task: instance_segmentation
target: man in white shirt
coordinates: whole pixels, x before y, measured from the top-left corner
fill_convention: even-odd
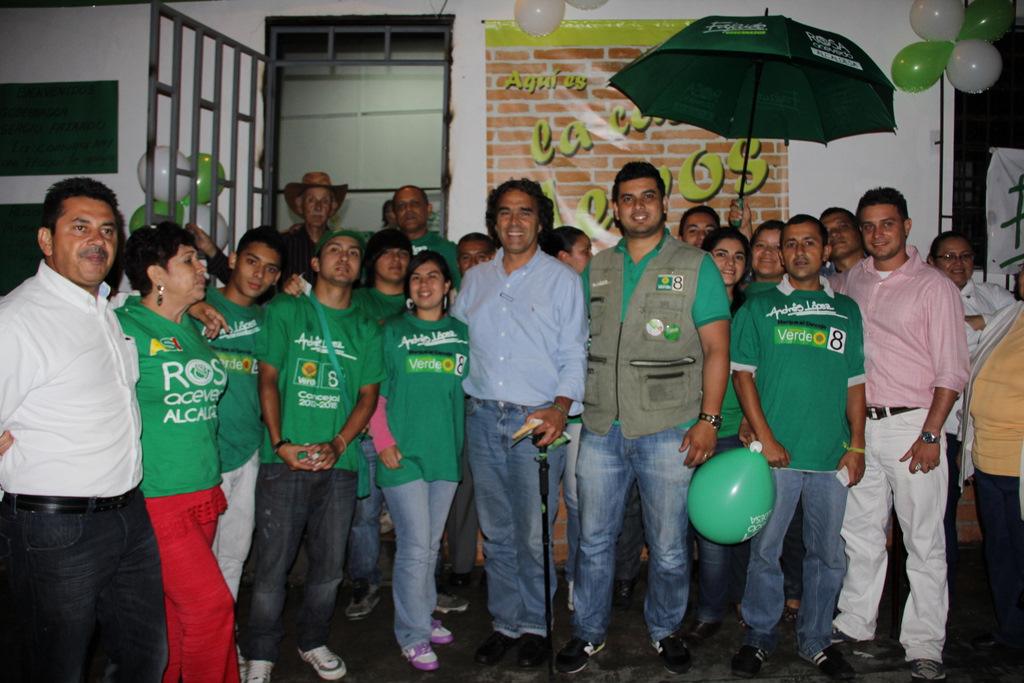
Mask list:
[[[168,659],[159,554],[143,497],[137,488],[142,477],[141,426],[134,388],[138,377],[137,359],[106,299],[110,289],[104,281],[112,266],[124,221],[112,190],[90,178],[70,178],[54,184],[47,193],[37,240],[45,257],[36,274],[0,301],[0,430],[10,430],[14,441],[0,459],[0,547],[19,618],[23,640],[23,681],[83,680],[88,648],[97,620],[117,681],[159,681]]]
[[[976,283],[972,278],[974,267],[974,251],[969,241],[960,233],[949,231],[938,234],[931,244],[927,262],[941,271],[952,280],[959,290],[965,314],[964,324],[969,352],[973,355],[987,323],[998,311],[1015,301],[1013,294],[1005,288],[994,283]],[[946,539],[947,579],[950,595],[954,590],[959,561],[956,513],[961,492],[958,459],[961,444],[957,436],[960,429],[960,415],[962,408],[962,397],[958,397],[949,414],[944,426],[948,457],[947,462],[950,473],[944,523]]]

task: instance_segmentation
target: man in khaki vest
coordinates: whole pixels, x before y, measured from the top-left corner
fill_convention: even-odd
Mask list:
[[[639,485],[650,557],[648,588],[644,611],[650,640],[669,673],[684,673],[691,667],[690,655],[677,632],[688,601],[690,560],[686,496],[693,469],[714,454],[721,408],[729,372],[729,301],[719,272],[708,254],[673,238],[665,226],[668,201],[658,169],[646,162],[630,162],[617,174],[612,193],[614,216],[625,239],[594,257],[584,275],[591,316],[591,333],[577,478],[582,529],[576,573],[573,637],[558,654],[555,667],[568,674],[582,670],[590,657],[603,647],[610,619],[615,541],[620,531],[627,494],[634,481]]]

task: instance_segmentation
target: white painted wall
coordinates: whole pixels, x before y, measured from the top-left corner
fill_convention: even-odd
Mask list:
[[[144,202],[134,168],[144,146],[149,6],[123,6],[65,9],[0,9],[0,82],[34,82],[115,79],[120,82],[120,121],[119,174],[99,177],[117,192],[127,213]],[[484,72],[484,19],[513,19],[513,0],[398,0],[314,2],[306,0],[225,0],[218,2],[175,3],[175,8],[257,49],[264,49],[266,16],[432,14],[440,10],[455,15],[452,91],[453,125],[449,155],[453,181],[450,197],[451,236],[459,237],[461,226],[481,223],[486,199]],[[790,211],[816,213],[827,205],[853,206],[865,189],[889,183],[905,192],[915,225],[910,241],[923,250],[939,229],[939,187],[945,184],[945,212],[950,211],[953,99],[948,85],[946,101],[947,179],[939,179],[939,148],[934,143],[940,128],[939,87],[918,95],[896,92],[897,133],[861,136],[824,145],[794,141],[790,149]],[[859,43],[887,73],[894,55],[904,46],[918,39],[908,24],[910,0],[774,0],[771,12],[788,15],[808,24],[833,29]],[[593,12],[566,6],[566,19],[624,19],[694,18],[709,14],[760,15],[764,10],[764,0],[612,0]],[[54,177],[0,178],[0,203],[39,202]]]

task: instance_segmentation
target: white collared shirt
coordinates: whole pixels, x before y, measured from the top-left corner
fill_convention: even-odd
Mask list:
[[[0,430],[11,430],[15,442],[0,459],[0,488],[11,493],[54,496],[101,497],[120,495],[137,486],[142,477],[141,422],[135,395],[139,366],[134,346],[126,340],[107,297],[110,288],[102,284],[97,298],[40,262],[38,272],[0,301]]]
[[[993,283],[978,283],[970,279],[960,291],[961,299],[963,303],[965,316],[982,314],[986,323],[1001,309],[1015,302],[1013,294],[1003,287]],[[974,330],[965,320],[968,348],[972,355],[975,351],[982,335],[982,330]]]
[[[1016,301],[1012,293],[1003,287],[993,283],[979,283],[969,279],[959,293],[963,304],[965,316],[976,315],[982,315],[986,325],[1002,309]],[[950,411],[944,426],[944,431],[951,434],[957,434],[960,429],[963,398],[959,396]],[[974,330],[970,324],[965,321],[966,336],[969,351],[972,357],[981,340],[983,330]]]

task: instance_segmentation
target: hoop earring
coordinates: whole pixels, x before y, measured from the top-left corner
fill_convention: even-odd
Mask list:
[[[415,305],[411,297],[406,299],[406,308],[410,311],[414,311],[415,309]]]
[[[163,296],[165,289],[163,284],[157,286],[157,294],[158,294],[156,302],[157,306],[161,306],[163,302],[164,297]]]

